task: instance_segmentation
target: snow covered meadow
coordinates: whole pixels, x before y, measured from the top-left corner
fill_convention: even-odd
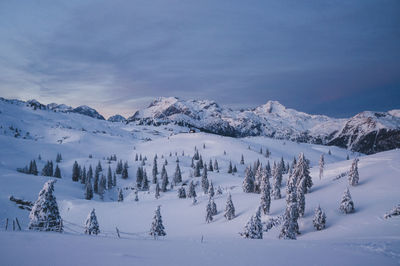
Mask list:
[[[400,150],[393,150],[368,156],[332,146],[299,143],[262,137],[233,138],[204,133],[188,133],[190,129],[176,125],[144,126],[104,121],[78,114],[35,110],[22,105],[0,102],[0,181],[0,265],[279,265],[398,265],[400,261],[400,216],[385,218],[385,214],[399,204],[400,172]],[[283,220],[289,205],[286,185],[297,168],[292,159],[298,160],[301,152],[308,161],[312,185],[305,195],[304,215],[297,219],[299,234],[295,233],[295,240],[279,238],[285,225]],[[11,201],[9,196],[34,203],[47,180],[58,180],[54,185],[54,193],[62,222],[63,232],[29,230],[31,206]],[[257,159],[263,167],[261,173],[266,173],[265,167],[269,163],[272,169],[268,179],[269,184],[270,206],[268,214],[259,214],[262,230],[262,239],[244,238],[261,233],[245,227],[251,217],[256,215],[263,193],[255,193],[257,182],[257,170],[249,174],[249,166],[254,170]],[[113,176],[120,160],[127,162],[126,173],[116,174],[116,184],[103,186],[87,201],[87,182],[81,182],[83,166],[87,170],[92,166],[93,176],[99,161],[103,169],[97,173],[107,179],[109,166]],[[204,192],[204,168],[200,169],[200,176],[196,176],[196,153],[201,154],[202,161],[209,166],[210,159],[214,169],[207,172],[208,185],[213,184],[215,194],[212,198],[218,211],[206,220],[210,191]],[[166,236],[150,236],[154,214],[159,205]],[[85,234],[85,222],[94,208],[99,227],[100,234]],[[354,204],[354,212],[344,214],[340,209],[343,194],[348,187]],[[48,160],[59,166],[61,178],[41,176],[41,172]],[[313,222],[315,210],[319,205],[326,215],[325,229],[316,230]],[[359,180],[353,187],[349,182],[348,175],[355,158],[359,158],[358,165]],[[283,158],[280,199],[274,199],[276,191],[275,173]],[[137,176],[140,166],[147,174],[149,189],[138,189]],[[183,188],[186,195],[192,182],[195,188],[196,200],[178,197],[178,190]],[[15,170],[29,165],[32,160],[37,164],[38,175],[22,173]],[[230,194],[235,210],[232,220],[226,219],[226,202]],[[157,154],[157,179],[160,189],[158,198],[153,180],[154,158]],[[181,172],[182,181],[172,186],[178,162]],[[73,181],[73,166],[76,161],[80,168],[77,182]],[[162,169],[164,164],[169,183],[163,187]],[[323,174],[320,179],[320,155],[324,156]],[[228,173],[230,163],[238,172]],[[17,218],[22,230],[12,225]],[[56,162],[57,154],[62,154],[62,159]],[[8,229],[4,228],[8,218]],[[117,160],[110,160],[115,154]],[[218,165],[218,172],[215,168],[216,160]]]

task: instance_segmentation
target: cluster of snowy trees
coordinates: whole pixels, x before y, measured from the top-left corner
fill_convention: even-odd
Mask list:
[[[43,176],[47,176],[52,177],[61,178],[61,172],[59,167],[58,164],[56,166],[54,170],[53,160],[52,162],[51,160],[46,162],[41,172],[42,177]],[[23,168],[17,168],[17,171],[23,173],[27,174],[38,175],[39,174],[36,162],[35,160],[31,160],[29,166],[30,167],[26,166]]]

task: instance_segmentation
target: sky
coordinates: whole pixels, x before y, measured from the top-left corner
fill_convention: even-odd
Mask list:
[[[365,110],[384,111],[400,108],[400,0],[365,0],[339,1],[311,0],[307,1],[269,0],[151,0],[109,1],[95,0],[44,1],[36,0],[24,1],[0,0],[0,96],[25,100],[34,98],[44,103],[57,102],[73,106],[90,105],[107,117],[116,113],[129,116],[137,109],[146,106],[153,98],[161,96],[176,96],[186,99],[210,99],[232,108],[254,107],[275,99],[288,107],[309,113],[324,114],[336,117],[348,117]]]

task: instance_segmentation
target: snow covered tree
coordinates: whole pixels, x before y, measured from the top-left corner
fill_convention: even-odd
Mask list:
[[[178,198],[186,198],[186,192],[184,188],[185,187],[180,187],[180,189],[179,187],[177,191],[178,193]]]
[[[42,189],[39,193],[38,199],[36,201],[33,206],[29,216],[30,220],[29,229],[33,230],[48,231],[56,231],[61,232],[63,231],[62,220],[59,211],[56,199],[54,195],[54,184],[57,180],[48,180],[44,185]]]
[[[113,181],[112,172],[110,166],[108,167],[107,180],[107,187],[109,190],[112,189],[113,185]]]
[[[269,214],[271,201],[270,191],[269,187],[264,185],[261,190],[261,198],[260,207],[264,214]]]
[[[139,166],[137,169],[136,178],[136,187],[139,189],[141,189],[141,187],[143,179],[143,168]]]
[[[217,213],[217,207],[215,201],[214,203],[214,198],[210,196],[209,199],[209,200],[211,204],[211,213],[212,215],[216,215]]]
[[[101,200],[103,200],[106,187],[106,183],[107,184],[105,176],[102,173],[102,175],[99,182],[98,193],[100,197]]]
[[[209,187],[209,183],[207,175],[207,169],[208,168],[204,167],[202,176],[201,183],[204,194],[207,194],[208,192]]]
[[[247,167],[245,171],[244,181],[243,182],[242,189],[243,187],[243,192],[248,193],[254,192],[254,176],[252,171],[250,167]]]
[[[73,165],[72,176],[72,181],[77,182],[79,179],[79,166],[76,160]]]
[[[121,160],[117,163],[116,170],[116,174],[121,174],[123,169],[123,167],[122,160]]]
[[[257,169],[255,170],[254,179],[255,179],[254,184],[254,192],[259,193],[261,192],[262,181],[263,175],[265,171],[265,169],[263,169],[262,164],[259,164]]]
[[[240,164],[244,165],[244,157],[242,153],[241,157]]]
[[[122,171],[121,176],[123,179],[127,179],[128,177],[128,168],[126,164],[124,164]]]
[[[213,167],[215,171],[219,172],[219,166],[217,161],[215,158],[214,163],[214,167]]]
[[[201,173],[200,175],[200,167],[201,169],[200,165],[199,160],[195,165],[194,173],[194,177],[200,177]]]
[[[155,197],[157,200],[160,196],[160,189],[158,181],[156,184],[155,191]]]
[[[258,210],[255,215],[252,215],[246,224],[244,228],[244,230],[241,234],[244,238],[255,239],[262,239],[263,237],[263,232],[262,227],[260,210]]]
[[[231,174],[233,171],[232,167],[232,163],[230,160],[227,173]]]
[[[278,168],[275,162],[274,163],[272,170],[273,180],[272,193],[275,200],[280,199],[281,197],[281,193],[280,189],[282,180],[282,176],[279,167]]]
[[[208,192],[210,196],[210,197],[214,197],[215,193],[213,183],[211,180],[210,183],[209,187]]]
[[[234,165],[232,171],[232,173],[236,173],[237,172],[237,168],[236,165]]]
[[[198,162],[199,164],[199,168],[202,169],[204,168],[203,160],[201,154]]]
[[[59,178],[61,178],[61,172],[59,167],[57,163],[54,173],[54,177]]]
[[[359,181],[358,164],[358,158],[355,158],[351,166],[350,173],[349,171],[348,178],[349,183],[351,186],[355,186],[357,185]]]
[[[162,218],[160,210],[160,206],[158,206],[155,212],[151,226],[150,231],[150,235],[152,235],[155,239],[159,236],[165,236],[166,234],[165,229],[163,225]]]
[[[286,205],[286,209],[284,214],[283,217],[283,222],[279,237],[279,238],[284,239],[296,239],[296,235],[298,232],[298,225],[297,221],[298,217],[297,200],[296,191],[293,191],[287,195]]]
[[[152,176],[152,183],[155,184],[157,183],[157,176],[158,172],[157,163],[157,156],[156,154],[153,161]]]
[[[228,220],[232,220],[235,216],[235,209],[232,200],[231,195],[229,192],[225,208],[224,217]]]
[[[179,163],[177,163],[174,176],[174,183],[177,184],[181,182],[182,182],[182,177],[180,167],[179,168]]]
[[[56,159],[56,163],[60,163],[62,161],[62,157],[61,153],[57,153]]]
[[[211,199],[210,197],[208,204],[206,206],[206,216],[205,218],[207,223],[209,223],[213,221],[212,208]]]
[[[98,193],[99,183],[100,176],[98,175],[101,174],[97,171],[95,171],[95,173],[93,183],[94,183],[93,186],[94,193]]]
[[[317,230],[321,230],[325,228],[326,220],[326,216],[324,211],[318,206],[315,210],[315,211],[313,219],[313,224],[315,229]]]
[[[86,180],[85,189],[85,199],[87,200],[91,200],[93,197],[93,189],[91,181],[91,178],[89,178],[89,175]]]
[[[147,191],[149,190],[149,180],[148,180],[146,171],[144,168],[143,173],[143,179],[142,184],[141,186],[142,190]]]
[[[124,199],[123,193],[122,189],[118,189],[118,202],[122,202]]]
[[[193,181],[190,181],[188,188],[187,197],[190,198],[195,197],[193,198],[197,197],[196,190],[195,192],[195,187]]]
[[[343,195],[340,206],[340,211],[346,214],[353,213],[354,211],[354,203],[353,203],[349,189],[347,188]]]
[[[95,212],[95,209],[93,209],[89,214],[85,222],[85,229],[84,233],[87,234],[92,235],[92,234],[96,235],[100,233],[99,225],[97,219]]]
[[[210,159],[208,167],[208,171],[211,171],[212,173],[213,169],[212,160]]]
[[[300,217],[304,216],[305,210],[305,179],[303,178],[304,179],[300,179],[300,182],[297,186],[296,193],[297,197],[298,209],[299,217]]]
[[[298,183],[299,183],[304,179],[305,179],[304,184],[304,192],[305,194],[309,192],[313,184],[311,176],[310,177],[309,164],[307,160],[306,160],[303,153],[300,153],[295,167],[293,170],[292,174],[295,178],[297,182]]]
[[[29,174],[38,175],[38,172],[36,162],[35,160],[34,160],[30,162],[29,170]]]
[[[169,183],[168,176],[165,166],[166,165],[163,165],[161,173],[161,182],[162,180],[161,188],[162,192],[166,192],[167,191],[167,187]]]
[[[80,180],[81,184],[86,184],[87,174],[86,167],[84,166],[82,170],[82,172]]]
[[[135,157],[135,161],[138,161],[138,154],[136,152]]]
[[[116,174],[114,171],[113,176],[113,186],[115,187],[117,185],[117,181]]]
[[[134,201],[137,201],[135,202],[139,201],[138,194],[138,190],[135,190],[135,197]]]
[[[319,162],[319,176],[320,180],[322,179],[323,175],[324,167],[325,163],[324,158],[324,154],[321,154]]]

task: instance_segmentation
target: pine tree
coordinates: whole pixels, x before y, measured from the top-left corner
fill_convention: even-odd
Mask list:
[[[232,171],[232,173],[236,173],[237,172],[237,168],[236,165],[234,165]]]
[[[150,235],[152,235],[155,239],[159,236],[165,236],[166,234],[165,229],[162,222],[162,218],[160,210],[160,206],[158,206],[156,210],[154,215],[152,225],[151,223]]]
[[[199,161],[198,161],[195,166],[194,173],[194,177],[200,177],[200,167],[201,169],[200,165]]]
[[[87,173],[85,165],[82,170],[81,180],[81,184],[86,184]]]
[[[242,187],[243,188],[243,192],[248,193],[254,192],[254,176],[252,171],[250,167],[247,167],[245,171],[245,175]]]
[[[88,171],[87,172],[85,184],[86,184],[87,180],[88,179],[92,179],[93,177],[93,172],[92,167],[90,164]]]
[[[315,211],[313,219],[313,224],[315,229],[317,230],[321,230],[325,228],[326,220],[326,216],[324,211],[318,206],[315,210]]]
[[[135,157],[135,161],[138,161],[138,154],[136,152]]]
[[[208,192],[210,196],[210,197],[214,197],[215,193],[213,183],[211,180],[210,183]]]
[[[34,159],[32,163],[32,167],[31,174],[32,174],[37,176],[38,174],[38,172],[36,162]]]
[[[147,191],[149,190],[149,179],[148,181],[146,170],[144,170],[143,173],[143,179],[142,184],[141,186],[142,190]]]
[[[209,199],[211,203],[211,213],[212,215],[216,215],[217,213],[217,207],[215,202],[214,201],[213,197],[210,196]]]
[[[192,180],[189,184],[188,188],[187,197],[190,198],[195,197],[193,198],[197,197],[194,184]]]
[[[122,174],[121,172],[121,176],[123,179],[127,179],[128,177],[128,166],[127,168],[126,163],[123,167]]]
[[[231,161],[230,160],[228,168],[228,172],[227,173],[231,174],[233,172],[232,165]]]
[[[262,164],[259,164],[258,167],[255,172],[254,177],[255,180],[254,185],[254,192],[259,193],[261,192],[262,181],[263,175],[265,171],[262,166]]]
[[[72,181],[77,182],[79,179],[79,166],[76,160],[73,165],[72,176]]]
[[[85,199],[87,200],[91,200],[93,197],[93,189],[91,181],[91,178],[87,177],[85,187]]]
[[[296,194],[297,196],[298,209],[299,217],[305,216],[304,215],[305,211],[305,180],[303,177],[301,180],[300,178],[300,182],[297,186]]]
[[[217,161],[215,158],[214,163],[214,170],[218,172],[219,172],[219,166]]]
[[[193,168],[195,168],[194,160],[192,157],[191,164],[191,168],[195,169]]]
[[[156,184],[155,191],[155,197],[157,200],[160,196],[160,189],[158,181]]]
[[[354,208],[354,203],[353,203],[349,189],[347,188],[343,195],[340,206],[340,211],[346,214],[353,213],[355,209]]]
[[[105,176],[102,173],[102,175],[99,182],[98,193],[100,197],[101,200],[103,200],[105,191],[106,185],[107,184]]]
[[[244,165],[244,157],[242,153],[241,157],[240,164]]]
[[[157,165],[157,156],[156,154],[153,161],[152,176],[152,183],[155,184],[157,183],[157,176],[158,172]]]
[[[272,176],[271,171],[270,163],[268,159],[265,169],[268,177],[269,178]]]
[[[208,204],[206,206],[206,216],[205,218],[207,223],[209,223],[213,221],[212,208],[211,199],[210,197]]]
[[[141,187],[143,179],[143,169],[142,167],[138,167],[137,169],[136,178],[136,187],[139,189],[141,189]]]
[[[54,177],[59,178],[61,178],[61,172],[59,167],[57,163],[54,174]]]
[[[107,179],[107,186],[108,190],[112,189],[113,185],[113,180],[112,173],[110,165],[108,168]]]
[[[179,163],[177,163],[174,176],[174,183],[177,184],[182,182],[182,178],[181,171],[179,165]]]
[[[54,184],[57,180],[48,180],[44,185],[42,189],[39,193],[38,199],[36,201],[33,206],[29,216],[30,220],[29,229],[33,230],[48,231],[55,231],[62,232],[63,230],[62,222],[57,203],[56,198],[53,194],[54,192]]]
[[[136,202],[139,201],[138,194],[138,190],[135,190],[135,199],[134,199]]]
[[[349,160],[350,159],[348,154],[347,153],[346,160]]]
[[[211,171],[212,173],[213,169],[212,160],[210,159],[208,167],[208,171]]]
[[[62,159],[62,157],[60,153],[57,153],[56,159],[56,163],[60,163]]]
[[[117,181],[116,174],[114,171],[113,176],[113,186],[115,187],[117,185]]]
[[[178,193],[178,198],[186,198],[186,192],[184,188],[185,187],[180,187],[180,189],[179,187],[177,191]]]
[[[226,204],[225,209],[224,217],[228,220],[232,220],[235,216],[235,209],[232,201],[231,194],[229,193]]]
[[[167,191],[167,187],[169,183],[168,176],[165,166],[166,165],[163,165],[161,173],[161,182],[162,180],[161,188],[162,192],[166,192]]]
[[[116,168],[116,174],[121,174],[123,169],[122,160],[121,160],[119,161],[118,162]]]
[[[259,209],[258,209],[255,215],[252,215],[246,224],[244,230],[241,234],[244,238],[257,239],[262,239],[263,237],[263,233],[261,219],[261,214]]]
[[[304,188],[304,192],[305,194],[309,192],[313,184],[312,179],[310,175],[309,168],[309,164],[307,160],[305,158],[303,153],[300,153],[295,167],[293,170],[292,175],[296,178],[298,183],[300,183],[302,179],[305,179]]]
[[[124,198],[122,189],[118,189],[118,202],[123,202]]]
[[[351,186],[355,186],[357,185],[359,181],[358,164],[358,158],[355,158],[351,166],[350,173],[349,171],[348,178],[349,183]]]
[[[98,162],[98,166],[97,164],[96,169],[100,172],[103,170],[101,164],[100,159]]]
[[[204,168],[203,160],[201,155],[200,155],[198,163],[199,163],[199,168],[202,169]]]
[[[94,234],[96,235],[100,233],[99,226],[95,212],[95,209],[93,209],[89,214],[85,222],[85,229],[84,233],[87,234],[91,235]]]
[[[93,187],[94,193],[98,193],[99,189],[98,190],[99,186],[100,174],[96,169],[93,182]]]
[[[298,211],[297,207],[296,192],[294,191],[287,195],[286,205],[286,209],[283,218],[283,222],[279,238],[286,239],[296,239],[296,235],[298,232],[298,225],[297,221],[298,217]]]
[[[209,183],[207,175],[207,169],[208,168],[204,167],[202,176],[201,183],[204,194],[207,194],[208,192],[209,187]]]
[[[280,170],[274,162],[273,169],[272,167],[273,181],[273,188],[272,193],[275,200],[280,199],[281,197],[281,193],[280,189],[282,180],[282,176]]]
[[[261,201],[260,205],[261,209],[265,215],[269,214],[271,201],[270,191],[268,187],[266,186],[262,186],[261,193]]]
[[[323,175],[324,167],[325,163],[324,158],[324,154],[321,154],[319,162],[319,176],[320,180],[322,179]]]

